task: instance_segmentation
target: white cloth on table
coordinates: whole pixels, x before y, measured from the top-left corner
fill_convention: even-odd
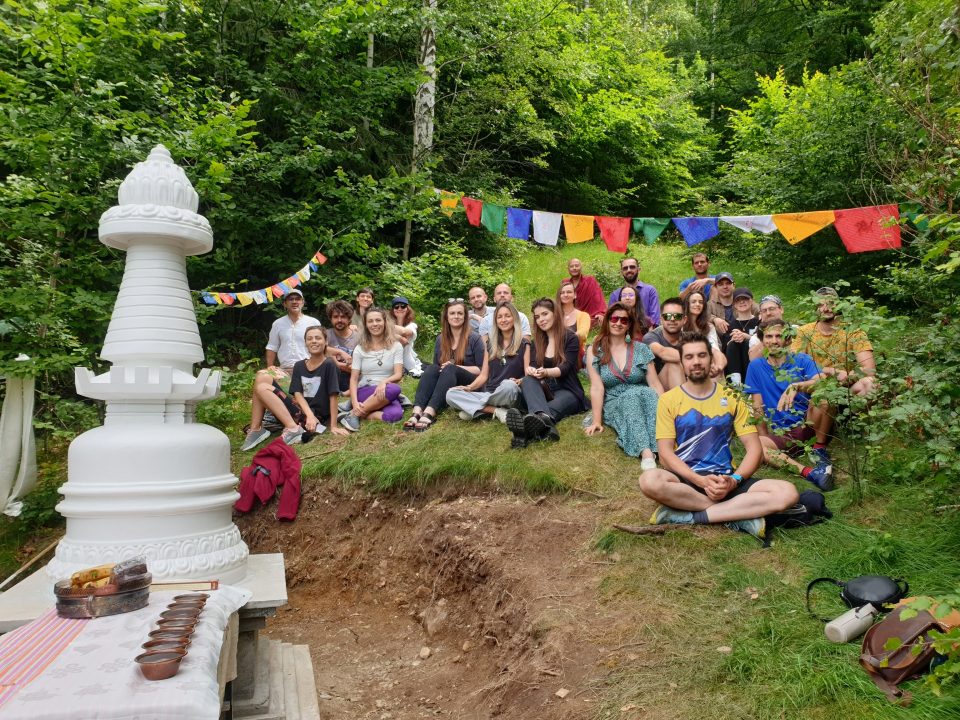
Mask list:
[[[184,594],[184,590],[151,592],[148,606],[137,611],[86,620],[84,629],[34,680],[17,692],[0,710],[3,720],[71,720],[96,717],[102,720],[125,720],[135,718],[158,720],[216,720],[220,715],[221,701],[218,678],[218,666],[225,632],[230,616],[244,605],[253,594],[248,590],[221,585],[219,589],[206,592],[209,596],[178,672],[174,677],[161,681],[146,681],[135,661],[161,613],[177,594]],[[0,650],[6,642],[16,642],[17,633],[29,629],[29,624],[0,638]]]

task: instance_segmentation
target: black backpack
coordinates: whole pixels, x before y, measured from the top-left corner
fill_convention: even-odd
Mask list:
[[[804,527],[816,524],[833,517],[833,513],[827,508],[824,496],[819,492],[808,490],[800,494],[798,503],[791,507],[765,517],[766,529],[764,547],[769,546],[772,538],[771,530],[778,527],[788,529]]]

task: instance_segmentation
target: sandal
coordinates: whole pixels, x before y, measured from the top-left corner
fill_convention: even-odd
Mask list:
[[[417,430],[417,426],[421,418],[421,414],[413,414],[408,420],[403,423],[402,428],[405,432]]]
[[[418,418],[415,428],[415,432],[423,432],[428,429],[435,421],[437,417],[424,413]]]

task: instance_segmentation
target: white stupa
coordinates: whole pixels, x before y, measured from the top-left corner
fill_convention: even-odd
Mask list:
[[[119,189],[119,205],[108,209],[100,218],[99,237],[105,245],[127,252],[125,270],[101,356],[113,365],[108,372],[96,376],[87,368],[76,368],[76,386],[79,394],[106,402],[105,424],[76,437],[69,449],[67,483],[59,489],[65,498],[56,508],[66,519],[66,532],[46,573],[60,579],[79,569],[143,554],[155,579],[218,579],[229,584],[245,577],[248,549],[231,517],[237,479],[230,471],[230,446],[227,437],[217,429],[195,422],[195,404],[219,394],[220,373],[203,368],[195,378],[193,366],[205,359],[186,276],[185,257],[210,252],[214,243],[208,221],[198,213],[198,196],[182,169],[174,163],[167,148],[157,145],[145,162],[138,163]]]

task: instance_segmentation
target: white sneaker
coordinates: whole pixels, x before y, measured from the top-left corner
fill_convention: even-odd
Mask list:
[[[500,407],[494,409],[493,414],[496,419],[502,423],[506,425],[508,408],[498,408]]]
[[[657,469],[657,461],[653,458],[642,458],[640,465],[641,471],[653,470]]]
[[[458,416],[463,420],[467,421],[471,421],[475,418],[471,414],[465,411],[459,411]]]

